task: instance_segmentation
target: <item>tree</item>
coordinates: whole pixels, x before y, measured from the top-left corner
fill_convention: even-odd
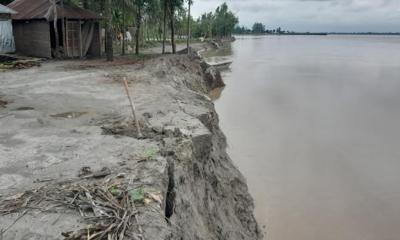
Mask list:
[[[122,55],[125,55],[125,51],[126,35],[126,1],[124,0],[122,0],[122,47]]]
[[[138,54],[139,54],[140,37],[140,33],[142,20],[142,9],[144,5],[144,0],[135,0],[136,10],[137,8],[136,17],[136,26],[135,43],[135,53]]]
[[[162,33],[162,19],[159,17],[162,16],[162,2],[159,0],[151,0],[146,6],[144,14],[144,22],[145,22],[144,26],[146,29],[145,33],[146,33],[147,40],[151,41],[155,38],[158,40],[162,39],[161,35]]]
[[[82,0],[82,4],[83,8],[88,9],[89,9],[89,0]]]
[[[252,32],[253,31],[243,26],[242,27],[238,26],[236,26],[233,32],[235,34],[251,34]]]
[[[176,53],[175,34],[175,21],[174,23],[175,17],[175,12],[177,8],[181,8],[183,4],[183,0],[168,0],[169,4],[169,13],[170,13],[169,17],[170,23],[171,37],[172,53],[174,54]]]
[[[238,23],[238,19],[233,12],[229,10],[228,5],[224,3],[216,9],[214,13],[210,12],[209,13],[205,13],[198,18],[193,27],[193,32],[195,37],[199,37],[210,38],[216,37],[220,38],[227,37],[231,36],[235,29]]]
[[[191,32],[191,6],[193,3],[193,1],[192,0],[188,0],[188,9],[187,26],[187,53],[190,54],[190,48]]]
[[[213,31],[216,36],[220,38],[225,37],[230,37],[235,27],[238,23],[238,19],[233,12],[229,10],[227,3],[223,3],[222,5],[217,8],[214,14],[214,22]]]
[[[265,25],[261,24],[263,23],[256,22],[256,24],[255,22],[252,28],[252,33],[255,34],[261,34],[265,32]]]
[[[166,27],[168,7],[168,0],[163,0],[163,30],[163,37],[162,50],[162,54],[165,54],[165,50],[166,34]]]
[[[114,60],[113,51],[113,40],[112,21],[112,1],[110,0],[106,0],[107,17],[106,28],[106,51],[107,61],[112,61]]]
[[[144,19],[149,20],[151,15],[158,11],[158,7],[159,5],[158,0],[133,0],[133,6],[136,11],[136,23],[135,44],[135,54],[139,54],[140,45],[140,41],[142,36],[143,31],[142,30],[143,21]]]
[[[58,56],[60,49],[59,38],[57,22],[58,22],[58,17],[57,4],[55,0],[49,0],[49,2],[50,2],[53,14],[53,27],[55,38],[55,48],[54,55]]]
[[[175,8],[173,4],[174,3],[171,3],[169,7],[170,11],[170,23],[171,37],[172,53],[174,54],[176,53],[175,36],[174,18],[174,16]],[[172,2],[174,1],[172,0],[169,1]]]

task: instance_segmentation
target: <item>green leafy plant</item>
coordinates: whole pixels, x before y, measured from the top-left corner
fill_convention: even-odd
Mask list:
[[[154,158],[157,153],[157,150],[154,148],[148,148],[150,149],[146,149],[144,153],[144,156],[145,160],[149,160]]]
[[[121,190],[116,187],[111,187],[109,190],[109,192],[115,196],[119,196],[122,192]]]
[[[145,193],[143,189],[141,188],[137,188],[139,189],[130,190],[129,193],[130,200],[135,203],[144,203],[145,197]]]

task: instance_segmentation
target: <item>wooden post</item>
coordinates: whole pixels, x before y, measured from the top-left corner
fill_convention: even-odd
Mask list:
[[[110,0],[106,0],[105,3],[106,3],[107,15],[106,34],[106,49],[107,61],[112,61],[114,60],[113,51],[113,38],[112,19],[112,1]]]
[[[51,0],[53,1],[50,1],[52,5],[53,9],[53,26],[55,38],[55,47],[54,54],[56,58],[58,57],[59,47],[59,43],[58,26],[58,17],[57,4],[55,0]]]

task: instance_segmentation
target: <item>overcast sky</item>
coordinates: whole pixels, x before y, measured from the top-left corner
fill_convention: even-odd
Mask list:
[[[348,32],[359,31],[400,32],[400,0],[194,0],[193,12],[196,17],[202,13],[208,11],[213,11],[216,7],[226,1],[230,7],[239,17],[241,25],[250,27],[256,21],[264,23],[268,29],[280,27],[286,30],[305,31],[341,31]]]

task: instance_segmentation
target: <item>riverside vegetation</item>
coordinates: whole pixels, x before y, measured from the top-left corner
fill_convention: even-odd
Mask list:
[[[108,60],[112,60],[115,51],[125,54],[128,47],[134,47],[136,54],[139,54],[141,48],[157,43],[162,43],[162,54],[167,52],[166,46],[170,44],[172,53],[176,53],[176,47],[177,41],[187,41],[188,47],[192,36],[194,39],[203,38],[221,38],[230,37],[239,21],[238,17],[229,9],[225,2],[213,12],[205,13],[195,20],[191,15],[191,6],[195,0],[60,0],[61,2],[76,5],[95,12],[105,17],[105,19],[102,24],[106,31],[106,51]],[[134,42],[131,46],[127,46],[126,39],[126,32],[131,29],[133,33]],[[12,0],[0,0],[0,3],[5,4],[12,2]],[[114,43],[120,43],[117,50]]]

